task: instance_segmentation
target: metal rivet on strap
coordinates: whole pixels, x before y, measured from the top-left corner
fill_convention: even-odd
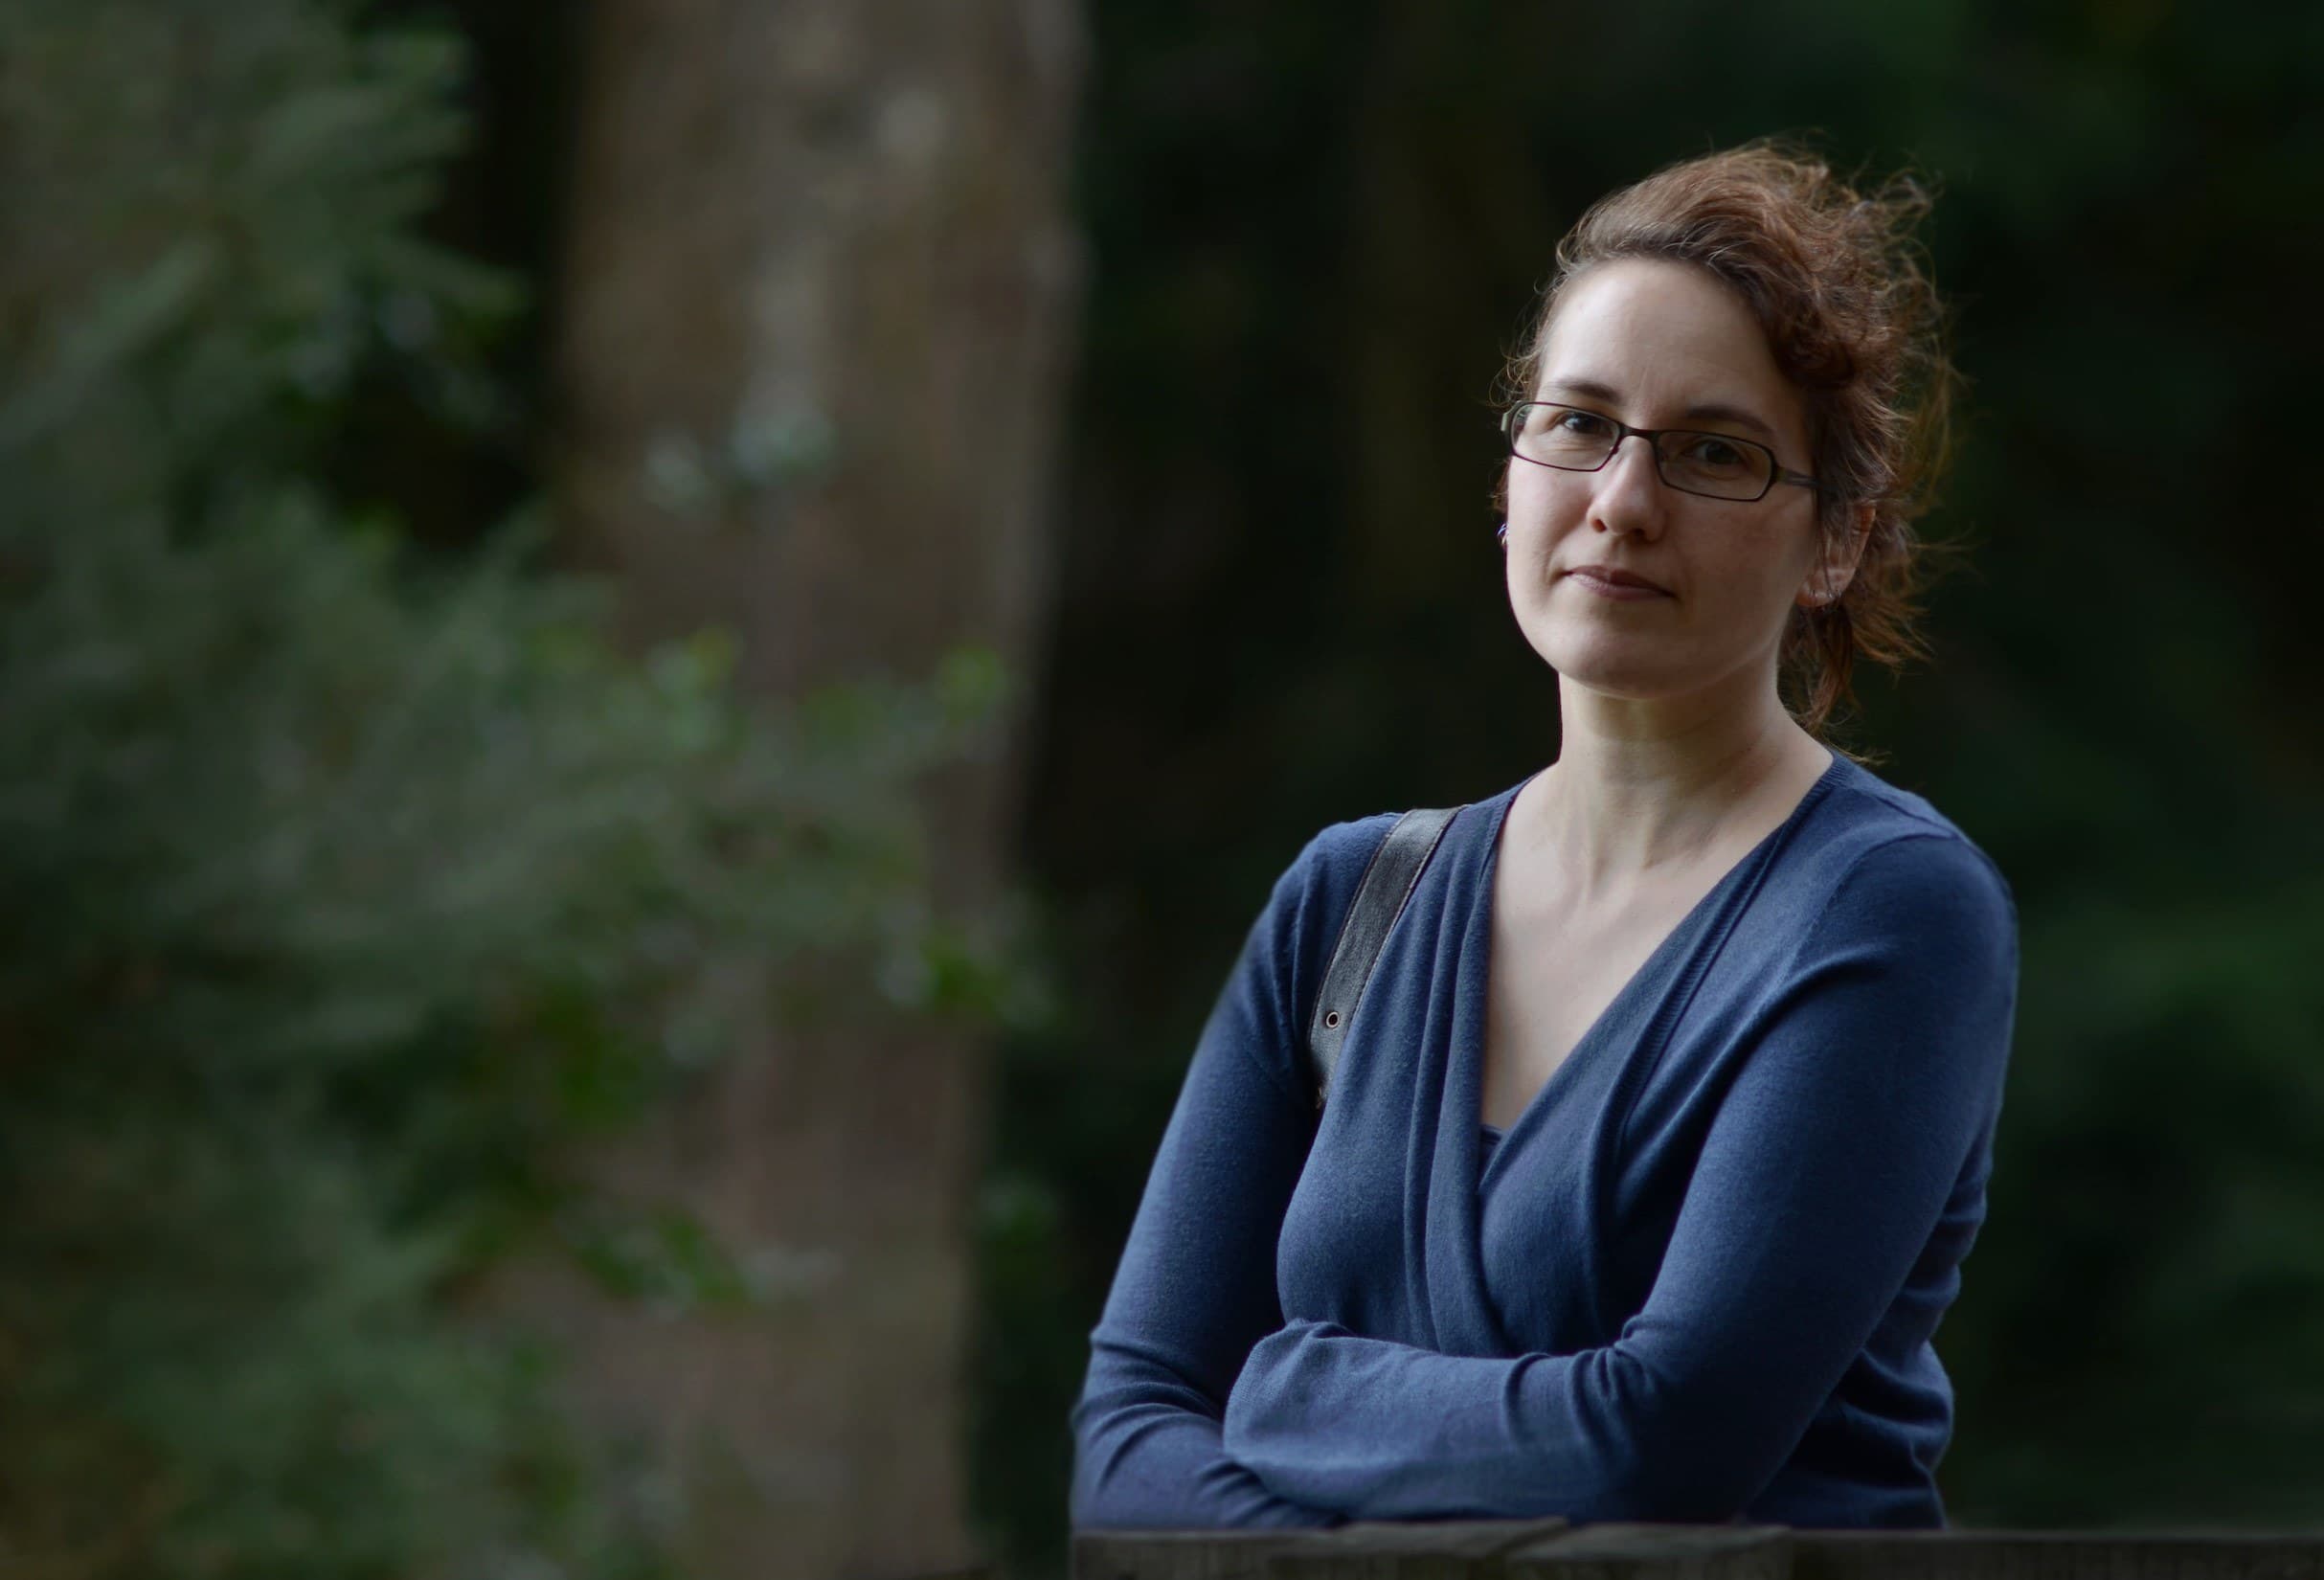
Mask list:
[[[1336,1028],[1340,1024],[1342,1018],[1340,1012],[1336,1010],[1326,1012],[1322,1023],[1326,1028]]]

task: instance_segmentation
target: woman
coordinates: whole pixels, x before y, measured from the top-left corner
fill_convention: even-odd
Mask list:
[[[1521,630],[1559,677],[1562,750],[1553,764],[1454,818],[1381,953],[1319,1114],[1303,1045],[1321,973],[1388,815],[1325,828],[1279,880],[1201,1038],[1100,1323],[1074,1424],[1076,1526],[1250,1526],[1449,1517],[1768,1522],[1808,1527],[1943,1525],[1934,1468],[1951,1433],[1951,1386],[1929,1343],[1981,1220],[2018,981],[2014,898],[1993,863],[1936,810],[1818,740],[1859,653],[1892,665],[1915,648],[1905,601],[1948,382],[1932,296],[1907,245],[1921,202],[1909,186],[1860,196],[1812,159],[1760,144],[1679,165],[1598,203],[1568,236],[1518,375],[1503,488],[1507,590]]]

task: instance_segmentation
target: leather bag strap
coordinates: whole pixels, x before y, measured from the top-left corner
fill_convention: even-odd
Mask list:
[[[1461,807],[1409,810],[1398,819],[1367,864],[1329,960],[1309,1029],[1308,1040],[1318,1108],[1322,1109],[1344,1037],[1379,954],[1447,826]]]

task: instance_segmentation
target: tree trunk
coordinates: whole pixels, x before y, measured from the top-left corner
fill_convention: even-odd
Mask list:
[[[1025,707],[1049,571],[1045,525],[1080,255],[1063,214],[1068,139],[1083,43],[1073,0],[596,0],[590,29],[559,325],[563,507],[581,559],[615,574],[628,631],[640,641],[721,624],[738,636],[744,683],[773,698],[843,676],[925,676],[943,651],[968,642],[996,651],[1017,687],[1003,749],[946,773],[926,803],[939,905],[975,906],[1005,878]],[[923,1572],[965,1563],[963,1354],[968,1314],[968,1206],[977,1170],[983,1055],[973,1039],[922,1027],[780,1028],[610,1166],[681,1198],[732,1243],[775,1248],[822,1277],[805,1298],[764,1320],[665,1320],[583,1298],[558,1311],[579,1377],[576,1405],[598,1427],[641,1433],[681,1495],[680,1550],[701,1574],[777,1577]]]

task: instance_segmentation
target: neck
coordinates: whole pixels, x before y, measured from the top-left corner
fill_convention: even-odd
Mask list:
[[[1786,714],[1771,684],[1763,682],[1747,690],[1639,701],[1592,692],[1561,678],[1562,745],[1558,758],[1526,788],[1536,803],[1530,820],[1537,838],[1585,894],[1601,892],[1703,857],[1736,827],[1769,810],[1761,803],[1778,798],[1788,810],[1831,762],[1831,754]]]

